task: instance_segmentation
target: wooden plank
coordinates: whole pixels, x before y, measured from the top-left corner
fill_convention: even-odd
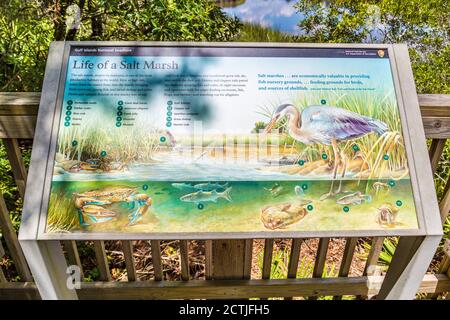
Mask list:
[[[94,241],[94,249],[97,262],[97,266],[99,270],[100,276],[100,280],[103,281],[112,281],[111,276],[107,259],[104,242],[103,240],[96,240],[98,241]]]
[[[32,105],[36,107],[39,105],[41,93],[39,92],[0,92],[0,105],[20,106],[23,105]],[[450,107],[450,94],[418,94],[419,103],[421,107]]]
[[[127,275],[128,281],[135,281],[137,280],[135,264],[135,260],[133,254],[133,245],[131,241],[127,240],[122,240],[122,248],[124,256],[125,263],[126,265]]]
[[[385,277],[384,281],[377,296],[377,300],[390,299],[414,299],[416,288],[420,287],[420,276],[417,280],[417,275],[426,273],[428,267],[430,263],[441,238],[440,236],[429,236],[400,237]],[[420,261],[420,264],[416,264],[414,260]]]
[[[263,262],[262,275],[262,279],[270,279],[272,263],[273,252],[273,248],[274,240],[272,239],[265,239],[264,250]]]
[[[450,107],[450,94],[418,94],[419,105],[422,107]],[[450,109],[448,113],[450,117]]]
[[[321,278],[322,276],[325,265],[327,252],[328,250],[328,246],[330,239],[331,238],[320,238],[319,241],[318,248],[315,261],[313,272],[313,278]],[[316,299],[315,295],[308,298],[312,300]]]
[[[339,273],[339,277],[347,277],[349,273],[354,254],[357,244],[358,238],[347,238],[340,267]],[[338,300],[342,299],[342,295],[338,296],[335,296],[334,299]]]
[[[328,245],[330,240],[330,238],[320,238],[314,268],[313,273],[313,277],[318,278],[322,277],[323,272],[325,265],[326,257],[328,249]]]
[[[450,238],[446,239],[443,249],[444,255],[444,256],[440,264],[438,272],[444,274],[448,273],[450,270]]]
[[[446,184],[442,198],[440,201],[439,206],[441,217],[442,223],[444,223],[450,211],[450,179],[449,179]]]
[[[81,261],[79,255],[77,246],[76,241],[70,240],[64,240],[66,241],[62,241],[64,249],[66,252],[69,264],[70,265],[74,265],[78,266],[80,270],[80,274],[83,275],[83,270]]]
[[[7,282],[7,280],[4,274],[1,265],[0,268],[0,283],[5,282]],[[1,242],[1,237],[0,239],[0,261],[1,259],[5,254],[5,251]]]
[[[278,297],[282,292],[291,296],[334,295],[342,294],[347,295],[376,295],[384,279],[383,275],[374,277],[326,278],[305,278],[289,279],[255,280],[218,280],[212,281],[196,280],[185,282],[178,281],[118,282],[83,282],[77,293],[80,299],[192,299],[247,298],[259,296],[264,297]],[[0,300],[35,299],[40,299],[35,283],[30,282],[9,282],[0,284]],[[450,291],[450,279],[447,275],[439,274],[434,275],[429,274],[424,276],[418,292],[423,293],[438,293]]]
[[[3,195],[0,195],[0,227],[2,231],[2,234],[5,239],[5,241],[15,265],[18,273],[20,275],[21,281],[27,282],[32,281],[32,276],[21,248],[15,231],[13,228],[9,215],[9,213],[4,200]]]
[[[26,105],[33,106],[37,107],[39,105],[41,94],[40,92],[0,92],[0,106],[21,106]]]
[[[7,106],[12,106],[31,105],[36,107],[39,105],[41,93],[39,92],[0,92],[0,106],[6,105]],[[419,103],[421,107],[450,107],[450,94],[418,94]]]
[[[293,238],[292,241],[291,248],[290,257],[288,265],[288,271],[287,278],[296,278],[297,274],[298,267],[300,254],[301,245],[303,241],[303,239],[297,238]]]
[[[243,279],[245,279],[249,280],[251,277],[252,260],[253,252],[253,239],[247,239],[245,242],[244,264]]]
[[[446,239],[443,248],[444,255],[442,259],[439,264],[438,274],[447,274],[450,278],[450,239]],[[439,297],[439,293],[435,293],[427,295],[427,299],[436,299]]]
[[[212,278],[212,241],[210,240],[206,240],[205,243],[205,279],[207,280],[211,280]]]
[[[15,93],[0,93],[0,138],[33,138],[33,134],[40,97],[40,93],[13,92]],[[428,138],[448,138],[449,132],[448,119],[440,123],[435,121],[440,118],[450,118],[450,95],[446,94],[420,94],[418,97],[421,108],[421,113],[424,120],[425,131]],[[14,116],[20,117],[15,120]],[[447,133],[444,131],[447,127]]]
[[[297,277],[297,273],[299,261],[301,246],[303,239],[295,238],[293,239],[292,240],[291,247],[289,259],[288,268],[287,278],[295,278]],[[294,298],[292,297],[285,297],[285,300],[291,300]]]
[[[39,300],[41,299],[37,288],[35,282],[8,282],[6,283],[0,283],[0,300]]]
[[[368,256],[363,274],[364,275],[372,275],[375,273],[379,258],[383,245],[385,237],[373,237],[370,250]]]
[[[0,116],[0,138],[9,138],[32,139],[34,134],[34,129],[37,117],[35,116]],[[450,138],[450,118],[444,117],[422,117],[426,137],[436,139],[445,139]]]
[[[349,273],[354,254],[355,249],[356,249],[358,238],[347,238],[345,248],[344,247],[343,259],[341,263],[339,272],[339,276],[343,277],[347,277]]]
[[[24,199],[26,181],[27,179],[27,173],[17,139],[3,139],[3,143],[12,169],[13,174],[20,196]]]
[[[4,283],[8,281],[7,280],[4,274],[1,265],[0,268],[0,283]]]
[[[233,240],[221,239],[212,241],[212,273],[211,278],[217,280],[243,279],[244,275],[245,246],[246,240]]]
[[[83,283],[78,293],[80,299],[203,299],[233,299],[260,297],[264,298],[290,296],[330,296],[339,294],[348,295],[376,295],[384,277],[378,277],[320,278],[275,279],[269,280],[217,280],[213,281],[195,280],[186,282],[176,281],[154,282],[105,282]],[[442,292],[450,290],[450,279],[444,275],[426,275],[418,292],[422,293],[433,292]]]
[[[444,117],[427,117],[423,118],[422,117],[425,132],[427,138],[440,139],[445,139],[450,138],[450,118]]]
[[[445,139],[433,139],[430,148],[429,153],[432,170],[433,174],[436,172],[437,167],[440,160],[447,140]]]
[[[0,138],[13,138],[32,139],[34,136],[34,131],[36,123],[37,116],[0,116]]]
[[[154,272],[154,277],[155,281],[162,281],[163,279],[162,264],[160,246],[160,241],[156,240],[151,240],[151,244],[152,260]]]
[[[189,260],[188,240],[180,240],[180,258],[181,264],[180,262],[181,268],[181,277],[183,281],[188,281],[190,277]]]

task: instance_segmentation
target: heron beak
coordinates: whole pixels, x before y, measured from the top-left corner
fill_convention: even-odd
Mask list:
[[[279,118],[279,116],[275,116],[269,123],[264,130],[265,135],[266,134],[270,132],[276,124]]]

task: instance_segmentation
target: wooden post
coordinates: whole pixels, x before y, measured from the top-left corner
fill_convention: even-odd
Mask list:
[[[94,249],[97,262],[97,264],[100,274],[100,280],[105,281],[111,281],[111,276],[108,262],[105,250],[105,245],[103,240],[97,240],[99,241],[94,241]]]
[[[7,281],[7,280],[0,266],[0,283],[8,282]],[[2,258],[5,254],[4,248],[3,247],[1,241],[0,242],[0,258]]]
[[[0,195],[0,226],[8,248],[15,265],[20,276],[22,281],[28,282],[33,280],[29,269],[24,255],[22,249],[20,245],[15,231],[13,228],[6,205],[4,199],[2,195]]]
[[[400,237],[400,239],[395,253],[378,295],[376,299],[405,300],[414,299],[422,280],[433,257],[436,249],[441,239],[441,235],[434,235],[430,236],[408,237]]]
[[[77,296],[75,288],[69,288],[68,283],[67,265],[61,245],[59,241],[20,240],[20,243],[25,254],[35,281],[42,299],[47,300],[55,300],[59,299],[66,300],[76,300]]]
[[[137,279],[135,264],[135,260],[133,254],[133,245],[131,241],[127,240],[123,240],[122,243],[122,249],[126,266],[127,274],[128,281],[136,281]]]
[[[27,173],[18,143],[18,139],[3,139],[3,141],[12,170],[14,178],[18,188],[20,196],[24,199],[26,181],[27,177]]]
[[[245,278],[245,264],[246,254],[246,240],[212,240],[211,256],[212,262],[211,278],[215,280],[240,280]]]

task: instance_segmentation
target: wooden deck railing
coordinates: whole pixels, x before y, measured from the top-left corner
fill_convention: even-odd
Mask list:
[[[303,239],[292,239],[290,257],[286,279],[270,279],[274,243],[273,239],[266,239],[263,254],[262,278],[250,280],[253,240],[228,240],[206,241],[206,249],[205,266],[206,280],[190,280],[189,265],[189,241],[180,239],[180,251],[181,281],[163,281],[160,241],[151,241],[154,280],[146,281],[138,281],[133,253],[133,243],[129,241],[122,241],[122,249],[129,281],[123,282],[112,281],[106,254],[104,241],[94,241],[94,249],[101,282],[83,282],[77,294],[82,299],[113,299],[186,298],[192,299],[207,298],[293,297],[300,296],[334,296],[338,298],[344,295],[365,297],[376,294],[383,280],[383,276],[372,276],[370,267],[377,265],[384,238],[374,237],[363,274],[356,277],[348,277],[358,238],[347,238],[339,271],[338,277],[322,279],[330,238],[320,238],[312,278],[297,278],[297,272]],[[39,105],[40,93],[0,93],[0,137],[5,147],[19,193],[23,197],[25,190],[27,175],[17,139],[32,139]],[[0,266],[0,299],[40,298],[13,228],[3,196],[0,199],[0,226],[10,257],[14,262],[20,281],[13,282],[7,280]],[[431,139],[430,156],[433,172],[436,170],[446,142],[450,137],[450,95],[419,95],[419,99],[426,136]],[[429,274],[424,277],[419,292],[427,293],[431,296],[450,290],[450,259],[448,251],[442,261],[437,274]],[[69,265],[82,266],[75,241],[62,241]],[[443,222],[450,212],[450,178],[439,202]],[[0,243],[0,257],[5,255]]]

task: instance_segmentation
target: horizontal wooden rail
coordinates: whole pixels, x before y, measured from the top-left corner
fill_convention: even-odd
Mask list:
[[[295,279],[259,280],[204,280],[182,281],[114,282],[89,282],[81,284],[81,288],[77,292],[80,299],[182,299],[188,297],[192,299],[214,299],[247,298],[259,297],[264,298],[290,296],[322,296],[345,295],[358,295],[371,296],[377,294],[384,279],[384,276],[371,276],[369,277],[309,278]],[[0,299],[39,298],[35,284],[27,282],[0,283]],[[419,293],[445,292],[450,290],[450,279],[445,275],[440,274],[434,275],[425,275],[419,289]]]
[[[40,98],[40,93],[32,92],[14,92],[10,93],[0,93],[0,138],[8,138],[31,139],[33,138],[38,109]],[[450,138],[450,95],[440,94],[425,94],[418,95],[426,136],[429,138],[438,138],[443,139]]]

